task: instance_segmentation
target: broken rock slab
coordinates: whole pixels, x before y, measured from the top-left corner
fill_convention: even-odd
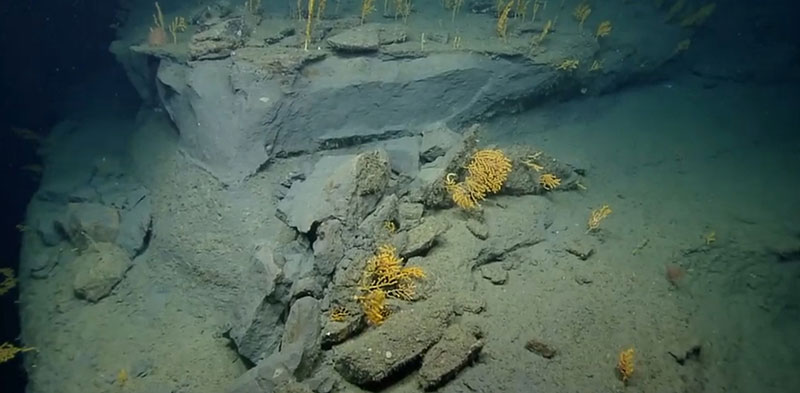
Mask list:
[[[120,215],[117,209],[97,203],[71,203],[67,205],[66,220],[61,224],[63,232],[66,233],[73,245],[80,248],[85,248],[92,242],[110,243],[115,241],[120,229]]]
[[[131,266],[131,262],[126,252],[116,245],[102,242],[92,244],[90,249],[77,257],[73,262],[76,266],[77,272],[73,283],[74,291],[77,297],[85,299],[91,302],[96,302],[109,295],[113,288],[122,280],[127,269]]]
[[[292,306],[286,321],[281,342],[281,348],[288,348],[294,345],[298,345],[301,353],[301,359],[294,374],[299,378],[309,377],[320,354],[320,334],[321,330],[319,301],[311,297],[307,296],[296,300]]]
[[[377,24],[366,24],[345,31],[327,39],[328,46],[336,52],[347,53],[365,53],[378,51],[379,47],[379,28]]]
[[[435,390],[454,378],[464,368],[476,359],[484,344],[482,332],[475,329],[468,329],[456,323],[448,328],[439,342],[432,347],[424,356],[419,373],[419,379],[420,387],[427,391]]]
[[[228,334],[235,344],[239,354],[255,363],[273,353],[279,346],[283,329],[281,318],[285,311],[288,300],[288,285],[284,280],[284,275],[282,267],[276,257],[277,250],[273,244],[266,244],[257,247],[251,261],[249,268],[243,276],[243,281],[239,290],[241,294],[233,313],[233,318]]]
[[[365,333],[334,348],[335,369],[348,381],[362,387],[376,387],[386,380],[411,371],[409,367],[419,360],[428,349],[440,340],[446,329],[453,312],[452,306],[443,301],[438,303],[418,304],[392,315],[380,326],[371,328]]]
[[[406,244],[400,254],[403,258],[408,258],[425,254],[435,244],[437,237],[450,228],[450,224],[447,219],[440,217],[428,217],[424,222],[408,231],[408,239]]]
[[[310,232],[313,225],[334,217],[348,227],[354,227],[373,210],[382,197],[382,192],[389,182],[389,166],[387,154],[381,150],[356,155],[330,156],[322,157],[315,166],[311,174],[303,181],[294,183],[278,206],[278,216],[288,225],[304,233]]]

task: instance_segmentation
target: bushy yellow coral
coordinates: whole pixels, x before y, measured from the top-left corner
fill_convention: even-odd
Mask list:
[[[389,313],[385,303],[387,296],[409,301],[413,300],[416,288],[414,280],[426,277],[424,271],[418,267],[404,267],[402,259],[398,255],[396,248],[390,245],[379,246],[377,253],[367,261],[359,285],[359,290],[362,294],[355,297],[360,303],[368,321],[375,325],[381,324]]]
[[[467,167],[467,176],[463,182],[459,183],[455,181],[456,174],[447,174],[445,181],[445,186],[453,201],[461,208],[468,209],[479,207],[479,201],[483,200],[489,194],[499,192],[507,179],[512,167],[511,161],[500,149],[483,149],[474,153]]]
[[[599,208],[592,211],[587,224],[587,233],[595,230],[599,228],[600,222],[606,218],[612,211],[609,206],[610,205],[605,204]]]
[[[329,313],[329,317],[330,321],[335,322],[344,322],[350,315],[349,311],[344,307],[339,306],[332,309]]]
[[[562,180],[551,173],[546,173],[539,176],[539,185],[543,188],[548,191],[552,190],[559,186]]]
[[[634,359],[635,353],[634,348],[629,348],[629,349],[621,351],[618,358],[617,369],[620,375],[621,380],[625,383],[629,380],[632,375],[634,371]]]

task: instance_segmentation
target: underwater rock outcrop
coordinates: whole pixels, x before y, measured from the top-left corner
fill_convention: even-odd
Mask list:
[[[380,328],[367,331],[356,340],[347,341],[334,348],[335,368],[345,379],[354,384],[365,387],[376,387],[388,379],[414,370],[409,368],[419,361],[427,350],[440,340],[446,329],[453,312],[452,307],[442,302],[438,303],[428,302],[425,306],[417,307],[412,311],[402,311],[393,315],[382,324]]]
[[[290,226],[304,233],[309,232],[314,225],[326,219],[334,218],[344,223],[358,224],[377,205],[389,180],[389,162],[386,152],[379,150],[358,155],[324,156],[315,165],[313,170],[305,180],[293,184],[283,199],[278,203],[278,216]]]

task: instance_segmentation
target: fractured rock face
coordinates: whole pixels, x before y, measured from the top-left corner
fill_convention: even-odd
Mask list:
[[[419,374],[420,385],[424,390],[429,391],[437,388],[455,377],[457,373],[475,359],[484,345],[481,332],[476,329],[467,329],[457,324],[449,327],[440,341],[431,348],[424,356]]]
[[[334,349],[335,368],[347,381],[363,387],[374,387],[400,373],[409,372],[408,367],[421,358],[423,354],[441,338],[452,314],[452,308],[444,303],[428,304],[424,307],[417,307],[394,314],[378,329],[372,329],[358,337],[345,342]]]
[[[233,18],[211,25],[207,29],[197,33],[193,36],[189,45],[189,50],[191,58],[196,60],[224,58],[230,55],[233,50],[242,45],[248,31],[245,27],[241,18]]]
[[[243,297],[237,305],[229,334],[236,345],[238,353],[255,363],[272,353],[278,348],[281,339],[282,327],[280,320],[288,300],[288,290],[283,282],[283,270],[276,261],[275,256],[276,250],[271,245],[265,245],[258,249],[252,259],[250,268],[246,276],[250,279],[254,279],[254,285],[248,289],[248,293],[253,295]]]
[[[321,327],[320,318],[321,314],[319,301],[311,297],[303,297],[294,302],[287,318],[284,331],[281,342],[281,351],[296,345],[302,354],[300,363],[295,373],[299,377],[305,377],[309,376],[315,362],[318,358],[320,354],[320,335]]]
[[[78,268],[73,285],[76,296],[83,298],[91,302],[96,302],[109,295],[112,290],[122,279],[127,269],[131,266],[131,262],[124,250],[111,243],[94,243],[90,250],[77,257],[73,262]]]
[[[389,178],[388,156],[381,150],[357,155],[333,156],[326,156],[320,159],[306,180],[294,183],[284,198],[278,205],[278,216],[289,225],[304,233],[309,232],[314,224],[333,217],[346,225],[357,225],[372,210],[381,198],[383,189],[387,186]]]
[[[70,203],[67,208],[67,218],[63,229],[73,243],[77,246],[82,248],[88,245],[88,242],[105,242],[107,243],[115,241],[120,229],[120,216],[117,209],[96,203]]]

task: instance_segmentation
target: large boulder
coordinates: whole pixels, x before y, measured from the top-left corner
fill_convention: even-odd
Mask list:
[[[389,178],[389,166],[387,154],[382,150],[355,155],[331,156],[322,157],[316,164],[310,175],[303,181],[294,183],[284,198],[278,205],[278,216],[288,225],[304,233],[311,231],[313,225],[329,219],[335,219],[351,227],[356,225],[374,209],[388,184]]]

